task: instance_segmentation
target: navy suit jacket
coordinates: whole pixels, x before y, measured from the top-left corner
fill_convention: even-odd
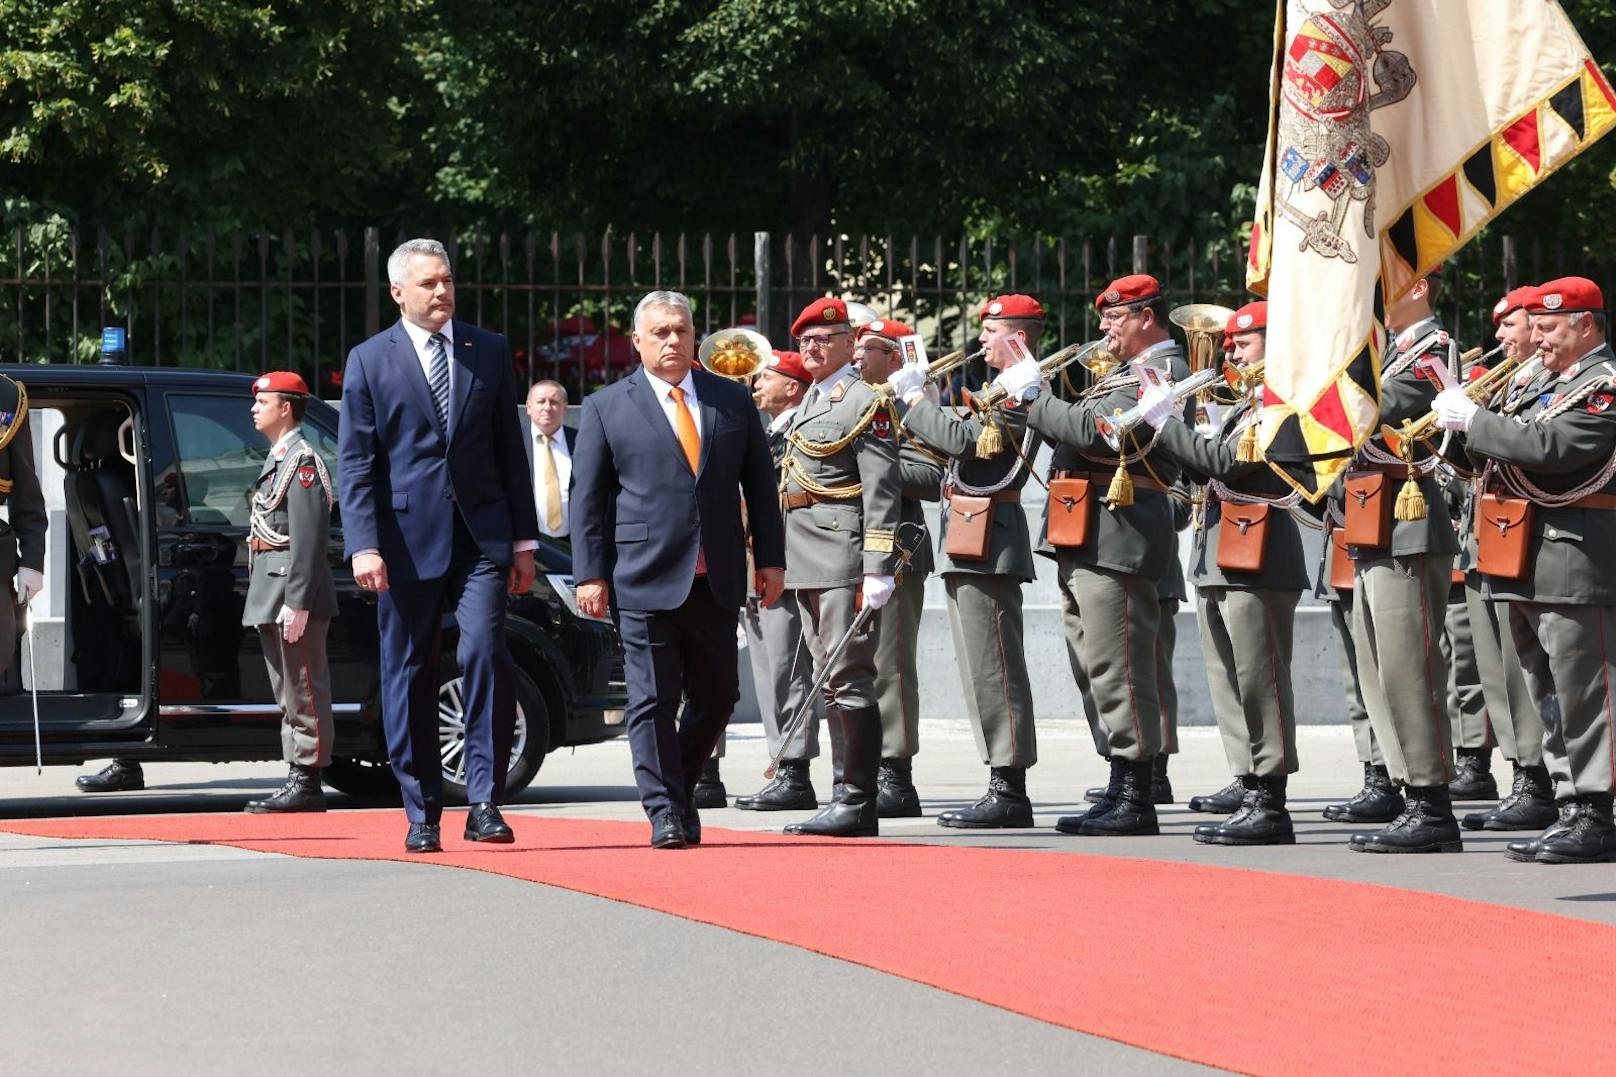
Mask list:
[[[608,579],[612,603],[619,609],[651,611],[678,609],[689,596],[699,546],[705,553],[709,586],[718,604],[738,608],[744,603],[749,582],[740,507],[744,495],[758,567],[784,567],[784,532],[777,499],[773,465],[759,413],[745,387],[697,368],[692,371],[701,414],[701,457],[694,475],[643,368],[586,398],[572,451],[571,536],[575,580]]]
[[[508,348],[505,337],[454,319],[448,437],[440,429],[428,382],[410,338],[400,322],[353,348],[345,367],[339,437],[341,508],[347,554],[376,548],[386,563],[390,581],[409,582],[446,576],[452,555],[455,508],[484,555],[497,566],[509,567],[515,539],[537,539],[539,532]]]

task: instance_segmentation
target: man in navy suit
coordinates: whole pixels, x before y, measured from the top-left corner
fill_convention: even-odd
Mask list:
[[[625,720],[641,802],[652,823],[652,846],[671,849],[700,842],[700,821],[692,802],[693,789],[739,698],[736,625],[748,586],[740,501],[744,498],[752,535],[756,589],[764,605],[772,605],[783,591],[784,537],[771,456],[757,410],[746,387],[693,366],[695,336],[688,299],[676,292],[654,291],[636,305],[633,338],[642,368],[586,398],[572,456],[571,531],[579,610],[596,617],[611,609],[623,643],[629,700]],[[689,702],[676,724],[682,695]]]
[[[399,246],[387,260],[392,295],[403,314],[398,324],[353,348],[347,359],[339,440],[344,537],[357,584],[378,593],[383,723],[392,767],[401,787],[409,826],[407,852],[439,852],[442,784],[437,704],[442,613],[452,607],[459,632],[457,658],[463,675],[464,749],[470,810],[464,836],[469,841],[511,842],[512,832],[499,813],[514,729],[513,663],[505,641],[506,590],[521,594],[531,586],[539,530],[507,343],[503,337],[454,320],[454,287],[447,252],[437,241],[416,238]]]

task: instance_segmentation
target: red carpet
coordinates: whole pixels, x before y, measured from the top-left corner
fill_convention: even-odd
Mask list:
[[[314,858],[389,859],[476,869],[619,900],[847,960],[1048,1022],[1190,1060],[1242,1071],[1358,1074],[1394,1070],[1428,1073],[1597,1072],[1616,1063],[1616,1026],[1608,1011],[1616,981],[1616,929],[1589,922],[1417,892],[1306,877],[1079,854],[1004,851],[864,841],[821,842],[709,829],[705,846],[682,853],[649,850],[645,824],[512,817],[516,845],[471,847],[459,840],[460,814],[445,817],[446,854],[411,858],[402,853],[400,813],[347,811],[320,816],[177,815],[0,822],[0,830],[45,837],[162,840],[219,844]],[[1510,987],[1527,1005],[1501,1005],[1492,994]],[[903,903],[870,907],[875,894],[901,894]],[[1357,997],[1339,1001],[1343,984]]]

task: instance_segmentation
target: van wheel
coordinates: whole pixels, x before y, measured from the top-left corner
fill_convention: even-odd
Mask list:
[[[548,710],[542,695],[526,672],[518,667],[513,670],[516,716],[505,789],[507,801],[521,792],[535,779],[549,749],[550,729]],[[451,653],[445,657],[438,696],[439,712],[439,744],[446,803],[463,804],[467,801],[463,685],[463,678]]]

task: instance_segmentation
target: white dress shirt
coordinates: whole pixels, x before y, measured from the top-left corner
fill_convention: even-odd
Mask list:
[[[535,501],[540,529],[543,534],[559,537],[569,536],[570,520],[569,487],[572,468],[565,428],[560,426],[551,437],[549,446],[555,462],[559,488],[562,521],[559,530],[552,531],[548,528],[545,517],[546,491],[546,474],[541,462],[544,446],[542,433],[536,426],[531,429],[534,488]]]
[[[771,434],[777,433],[788,428],[798,408],[794,406],[784,410],[770,421],[767,431]]]
[[[647,371],[647,379],[658,399],[665,417],[677,439],[676,406],[670,391],[676,387],[682,390],[683,401],[690,413],[698,436],[702,433],[702,422],[698,399],[692,374],[688,370],[686,376],[675,386]],[[698,553],[695,574],[699,576],[706,574],[705,551],[698,546]]]

